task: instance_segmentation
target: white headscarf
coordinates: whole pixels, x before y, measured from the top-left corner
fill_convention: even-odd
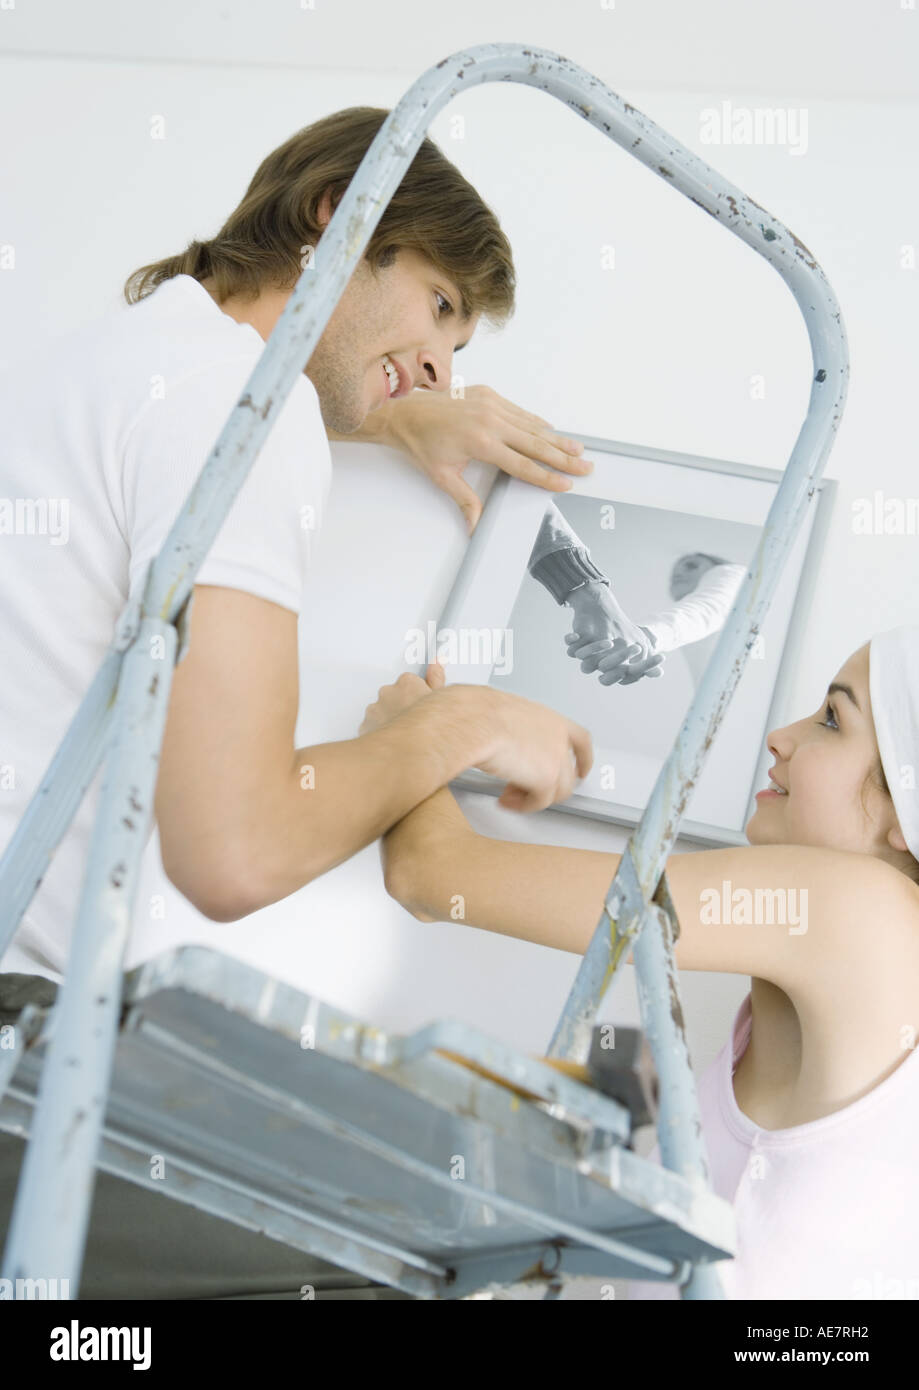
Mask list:
[[[907,624],[876,634],[869,644],[869,691],[880,756],[902,832],[911,854],[919,860],[919,624]]]

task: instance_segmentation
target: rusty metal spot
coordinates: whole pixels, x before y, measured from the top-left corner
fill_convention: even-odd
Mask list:
[[[673,171],[672,171],[665,166],[659,164],[658,168],[659,172],[665,177],[670,178],[674,177]]]
[[[126,866],[122,860],[114,868],[110,876],[110,883],[116,889],[121,889],[127,871]]]
[[[817,265],[816,261],[809,249],[791,232],[789,234],[797,249],[802,258],[811,269],[816,269]]]
[[[822,382],[826,380],[826,373],[825,369],[820,369],[815,376],[815,380],[818,382]]]
[[[675,977],[672,971],[667,973],[670,993],[670,1008],[671,1016],[681,1036],[685,1039],[685,1025],[679,998],[676,987]]]
[[[248,408],[257,412],[258,408],[248,392],[238,403],[241,408]],[[272,398],[269,398],[264,407],[260,412],[262,419],[266,418],[272,404]]]
[[[773,229],[765,227],[760,224],[763,237],[766,241],[770,242],[777,239],[777,234]]]

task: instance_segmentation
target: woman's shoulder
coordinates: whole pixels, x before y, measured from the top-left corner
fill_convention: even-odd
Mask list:
[[[801,891],[807,890],[814,899],[814,909],[835,912],[841,907],[854,914],[865,904],[880,900],[898,902],[906,913],[919,912],[919,886],[887,861],[866,853],[793,843],[772,843],[701,852],[701,858],[721,856],[744,870],[741,875],[768,884],[795,886]]]
[[[815,848],[809,850],[819,882],[834,913],[833,921],[841,927],[847,923],[858,930],[873,924],[879,930],[888,927],[895,931],[901,931],[919,947],[919,885],[888,862],[863,853]]]
[[[860,954],[866,971],[879,959],[885,963],[877,948],[882,939],[887,945],[887,960],[904,959],[903,952],[919,966],[919,886],[890,863],[870,854],[812,846],[789,845],[767,847],[785,857],[790,876],[799,884],[799,897],[804,899],[802,906],[813,929],[810,946],[820,956],[837,958],[844,952]]]
[[[865,939],[885,940],[881,963],[908,960],[919,970],[919,888],[891,865],[870,855],[795,844],[769,844],[700,851],[669,856],[666,874],[681,926],[676,952],[678,968],[748,974],[772,981],[788,992],[816,979],[827,965],[840,966],[861,977],[876,965]],[[749,929],[713,931],[713,926]]]
[[[841,1039],[838,1062],[874,1084],[904,1059],[904,1037],[919,1039],[919,886],[898,869],[870,855],[833,853],[828,867],[837,874],[830,899],[832,911],[819,914],[820,928],[814,935],[808,970],[799,981],[796,1002],[806,1010],[813,1025],[823,1028],[826,1038]],[[827,1040],[827,1056],[833,1050]]]

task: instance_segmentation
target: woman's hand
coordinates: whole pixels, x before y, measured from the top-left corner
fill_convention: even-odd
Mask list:
[[[387,411],[385,441],[407,454],[408,459],[454,500],[464,514],[471,535],[483,510],[479,497],[462,477],[463,470],[473,458],[496,466],[509,474],[553,492],[568,490],[570,481],[547,467],[582,476],[592,471],[594,465],[579,457],[583,444],[558,435],[547,421],[512,404],[486,385],[468,386],[461,398],[453,398],[447,393],[418,389],[380,409]]]
[[[565,636],[570,655],[583,661],[581,670],[597,672],[600,684],[606,685],[617,684],[629,685],[635,683],[644,676],[659,677],[663,674],[663,664],[666,658],[663,654],[645,654],[641,642],[629,643],[625,637],[601,639],[583,646],[584,639],[575,632]]]

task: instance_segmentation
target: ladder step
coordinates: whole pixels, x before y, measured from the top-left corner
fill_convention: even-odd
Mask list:
[[[537,1278],[541,1269],[614,1278],[675,1279],[694,1264],[731,1256],[734,1217],[729,1204],[655,1163],[637,1157],[574,1105],[596,1094],[556,1069],[565,1104],[531,1101],[468,1063],[460,1046],[452,1057],[429,1048],[400,1050],[401,1041],[221,953],[193,946],[165,953],[126,975],[122,1015],[98,1167],[421,1298],[459,1298],[490,1282]],[[29,1131],[47,1039],[40,1035],[22,1055],[0,1106],[0,1129],[21,1134]],[[164,1177],[150,1178],[152,1153],[163,1156]],[[483,1048],[482,1035],[469,1029],[469,1051]],[[463,1025],[453,1023],[450,1037],[462,1043]]]

